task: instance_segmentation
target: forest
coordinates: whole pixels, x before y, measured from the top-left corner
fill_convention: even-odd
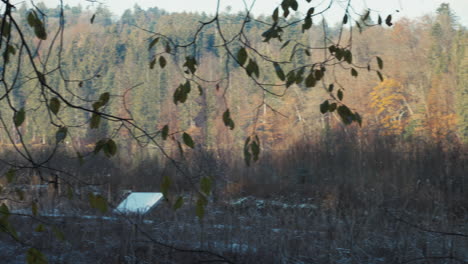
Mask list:
[[[272,4],[273,16],[250,17],[243,12],[220,11],[215,18],[206,13],[173,13],[157,8],[143,9],[137,5],[118,16],[102,5],[90,10],[79,6],[50,7],[40,2],[32,7],[23,3],[1,15],[2,93],[0,100],[0,263],[468,263],[468,31],[448,4],[443,3],[431,14],[415,19],[403,18],[393,22],[390,16],[365,12],[359,17],[346,8],[343,22],[332,25],[319,16],[312,16],[313,9],[304,19],[295,13],[280,19]],[[162,192],[165,198],[146,216],[114,216],[112,211],[128,192]],[[289,25],[283,33],[274,27],[280,21]],[[22,34],[5,33],[16,26],[23,29]],[[2,1],[3,9],[9,10],[9,1]]]

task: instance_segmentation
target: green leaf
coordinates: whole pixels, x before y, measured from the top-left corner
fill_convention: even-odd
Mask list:
[[[159,64],[161,68],[166,68],[164,67],[168,64],[167,63],[166,59],[162,56],[160,56],[159,59]]]
[[[154,69],[154,67],[156,63],[156,58],[153,58],[151,61],[149,67],[150,65],[150,69]]]
[[[56,133],[56,142],[57,144],[64,140],[66,137],[68,133],[68,128],[63,126],[61,127],[60,127]]]
[[[353,77],[357,77],[358,76],[358,72],[353,68],[351,68],[351,74]]]
[[[260,148],[260,143],[258,138],[256,135],[255,139],[257,140],[253,140],[250,145],[250,146],[252,153],[253,159],[254,161],[258,161],[259,160]]]
[[[175,203],[174,206],[174,210],[176,210],[180,209],[183,205],[184,202],[183,197],[178,197],[178,198]]]
[[[316,80],[313,72],[310,72],[305,81],[306,88],[307,87],[314,87],[316,84]]]
[[[148,49],[149,50],[150,50],[159,42],[160,38],[161,37],[158,37],[154,39],[150,42]]]
[[[58,98],[57,97],[53,97],[55,98],[50,99],[49,103],[49,107],[52,113],[56,114],[55,115],[59,112],[60,108],[60,102]]]
[[[94,152],[93,150],[94,154],[98,154],[101,149],[103,149],[103,148],[107,142],[107,139],[102,139],[98,141],[95,145]]]
[[[194,74],[196,70],[196,66],[197,64],[196,59],[192,56],[187,56],[186,59],[186,61],[183,66],[188,68],[189,71],[193,74]]]
[[[274,64],[274,69],[275,67],[276,74],[281,81],[285,81],[286,78],[284,73],[280,66],[277,62],[272,63]]]
[[[274,22],[278,22],[279,14],[279,8],[277,7],[274,11],[272,15],[272,18]]]
[[[343,92],[340,88],[340,90],[338,90],[337,94],[338,98],[340,101],[343,100]]]
[[[171,186],[171,180],[168,175],[164,175],[162,180],[161,187],[161,191],[163,195],[167,200],[168,198],[168,193],[169,189]]]
[[[103,150],[105,154],[107,157],[111,157],[115,155],[117,152],[117,146],[115,142],[111,139],[108,139],[106,143],[103,147]]]
[[[101,119],[101,116],[99,114],[95,113],[93,113],[90,121],[90,128],[93,129],[97,129],[99,127]]]
[[[24,108],[21,108],[19,111],[15,112],[14,117],[14,123],[16,127],[18,127],[22,125],[25,120],[25,112]]]
[[[90,20],[90,23],[93,24],[96,16],[97,15],[93,14]]]
[[[203,177],[200,182],[200,188],[203,193],[207,195],[209,195],[211,191],[212,182],[210,178],[208,177]]]
[[[383,61],[380,57],[376,57],[379,69],[382,70],[383,68]]]
[[[7,179],[8,184],[9,183],[12,183],[14,180],[16,176],[16,170],[15,170],[12,168],[10,168],[5,175]]]
[[[248,55],[245,48],[243,47],[241,48],[240,48],[237,54],[237,59],[239,64],[242,66],[246,63],[248,56]]]
[[[380,71],[377,71],[377,74],[381,82],[385,81],[384,80],[383,76]]]
[[[338,107],[338,113],[342,120],[344,124],[351,124],[355,117],[354,116],[354,115],[348,107],[344,105],[342,105]]]
[[[381,25],[382,23],[382,19],[380,15],[378,17],[378,24]]]
[[[110,97],[110,93],[108,92],[104,92],[106,93],[102,93],[100,96],[99,101],[103,107],[105,105],[109,102]]]
[[[328,112],[329,106],[329,101],[328,100],[324,101],[321,105],[320,103],[320,111],[322,114],[326,114],[324,113]]]
[[[291,40],[288,40],[281,46],[280,50],[284,48],[289,45],[289,44]]]
[[[388,24],[386,25],[390,27],[394,24],[390,21],[392,21],[392,15],[388,15],[385,21],[385,23]]]
[[[343,22],[343,24],[347,24],[348,20],[348,16],[346,13],[343,18],[342,24]]]
[[[254,60],[250,59],[249,58],[249,62],[246,68],[246,71],[248,75],[252,77],[252,74],[256,75],[258,79],[259,75],[259,69],[257,64]]]
[[[163,141],[164,140],[166,140],[168,136],[169,132],[169,126],[167,125],[165,125],[162,130],[161,133]]]
[[[308,14],[304,20],[304,24],[302,26],[302,33],[303,33],[307,30],[311,28],[313,23],[312,24],[312,19],[310,15],[309,16]]]
[[[349,50],[344,50],[343,55],[344,58],[347,63],[352,64],[353,59],[352,54],[353,53]]]
[[[232,131],[235,127],[235,126],[234,122],[231,117],[230,114],[230,112],[228,108],[223,114],[223,121],[225,125],[226,126],[230,128]]]
[[[290,71],[287,75],[286,82],[286,86],[287,88],[291,86],[294,82],[295,84],[296,76],[296,75],[294,71]]]
[[[334,84],[330,84],[328,88],[328,91],[331,92],[332,92],[334,88]]]
[[[330,112],[334,112],[337,108],[337,104],[335,103],[333,103],[328,106],[328,111]]]
[[[193,149],[195,146],[195,144],[191,136],[185,132],[183,134],[183,138],[184,144]]]
[[[46,258],[44,254],[40,251],[34,248],[30,248],[27,252],[26,256],[26,260],[27,264],[46,264],[48,263]]]

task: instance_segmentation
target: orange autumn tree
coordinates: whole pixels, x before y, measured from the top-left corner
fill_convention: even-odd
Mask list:
[[[388,78],[375,87],[371,93],[371,107],[374,113],[375,121],[373,125],[378,132],[384,135],[398,135],[402,133],[407,125],[412,112],[407,102],[401,83],[393,79]]]

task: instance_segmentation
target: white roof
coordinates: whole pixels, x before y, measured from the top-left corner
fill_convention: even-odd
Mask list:
[[[121,213],[133,213],[144,214],[148,212],[152,207],[156,205],[157,202],[161,200],[163,196],[162,193],[150,192],[135,192],[130,194],[127,198],[120,203],[116,210]]]

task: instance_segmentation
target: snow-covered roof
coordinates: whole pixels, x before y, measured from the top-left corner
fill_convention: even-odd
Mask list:
[[[157,204],[157,202],[161,200],[163,196],[162,193],[152,192],[133,192],[122,201],[116,209],[117,212],[124,213],[132,213],[145,214],[152,208]]]

